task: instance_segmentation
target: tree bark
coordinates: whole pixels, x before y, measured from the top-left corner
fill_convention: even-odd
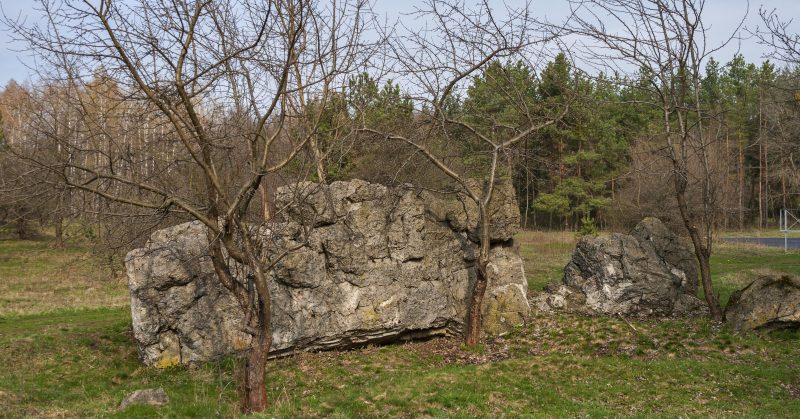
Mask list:
[[[480,251],[476,266],[476,281],[470,299],[468,307],[467,329],[464,337],[466,345],[475,345],[480,342],[482,315],[482,304],[487,286],[487,269],[490,245],[490,220],[487,207],[482,203],[479,203],[480,241]]]
[[[725,133],[725,151],[724,155],[725,161],[725,174],[723,186],[723,196],[731,196],[727,193],[732,190],[730,179],[731,177],[731,158],[729,140],[729,133],[726,126]],[[729,228],[730,220],[730,213],[729,208],[730,202],[728,198],[726,198],[723,203],[724,225],[726,232]]]
[[[526,137],[524,144],[524,159],[525,181],[525,209],[523,217],[523,228],[528,230],[528,223],[530,208],[530,174],[529,159],[528,152],[529,154],[528,138]]]
[[[739,162],[738,166],[739,196],[738,205],[739,203],[739,231],[744,230],[744,216],[745,212],[744,205],[744,156],[742,140],[740,138],[739,145]]]
[[[63,217],[59,214],[55,216],[54,222],[55,234],[56,246],[60,248],[64,246],[63,235]]]
[[[710,267],[710,259],[706,253],[701,251],[701,255],[698,255],[698,259],[700,266],[701,280],[703,287],[705,299],[709,307],[712,318],[717,321],[722,321],[722,314],[721,307],[717,298],[713,291]]]
[[[784,210],[787,206],[787,195],[785,173],[785,163],[782,159],[781,181],[782,197],[782,207]]]
[[[244,242],[245,253],[248,260],[248,264],[253,271],[252,279],[256,294],[256,313],[257,319],[256,332],[252,338],[250,349],[245,364],[245,399],[244,413],[263,412],[267,406],[266,379],[266,363],[272,342],[271,325],[271,295],[267,283],[267,279],[253,251],[251,242],[245,237]]]
[[[758,144],[758,208],[758,226],[760,231],[764,226],[765,207],[763,191],[764,173],[764,156],[762,128],[762,115],[763,93],[761,84],[759,82],[758,89],[758,130],[757,134]]]
[[[759,156],[758,179],[758,190],[757,194],[758,206],[758,227],[760,231],[764,226],[764,216],[763,193],[763,159],[762,145],[759,141],[759,146],[758,150]]]
[[[689,234],[693,244],[694,252],[700,266],[701,280],[705,299],[709,308],[712,318],[717,321],[722,321],[722,313],[720,305],[713,290],[710,267],[710,253],[708,248],[704,245],[697,227],[689,215],[688,208],[685,197],[685,184],[682,184],[680,180],[676,180],[676,195],[680,214]]]
[[[763,144],[763,150],[764,160],[763,164],[764,174],[764,189],[763,193],[764,201],[765,227],[768,227],[769,222],[770,206],[770,185],[769,164],[769,160],[768,135],[764,135],[762,138]]]
[[[25,210],[19,211],[18,217],[16,221],[16,233],[19,240],[25,240],[29,238],[27,223],[25,218],[23,214],[24,214]]]
[[[465,345],[477,345],[480,341],[482,315],[481,311],[483,298],[487,287],[485,260],[479,260],[476,266],[476,280],[474,288],[468,308],[467,330],[465,334]]]
[[[245,361],[244,400],[243,412],[247,414],[251,413],[264,411],[267,407],[266,376],[266,365],[271,343],[271,336],[268,336],[268,327],[259,324],[258,331],[254,336]],[[260,323],[265,320],[259,312],[259,323]]]
[[[272,217],[270,212],[268,194],[266,181],[262,181],[259,187],[261,202],[262,215],[263,221],[267,221]]]

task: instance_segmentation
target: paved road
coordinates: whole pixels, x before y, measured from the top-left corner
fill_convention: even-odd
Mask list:
[[[722,237],[721,241],[758,244],[773,247],[777,247],[784,248],[784,237],[778,237],[762,238],[754,237],[735,237],[737,238]],[[788,249],[800,249],[800,238],[788,238]]]

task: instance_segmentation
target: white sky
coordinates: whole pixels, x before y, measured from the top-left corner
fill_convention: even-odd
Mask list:
[[[720,43],[726,39],[745,14],[750,10],[744,26],[752,29],[761,24],[758,14],[759,6],[769,10],[776,9],[783,20],[795,19],[793,26],[796,30],[800,25],[800,0],[713,0],[707,0],[704,19],[709,29],[709,40],[712,45]],[[13,43],[6,27],[0,22],[0,87],[4,86],[9,80],[14,79],[20,82],[30,81],[32,77],[24,63],[30,62],[30,51],[24,51],[24,45]],[[718,52],[714,57],[724,64],[737,52],[741,52],[749,62],[761,62],[770,50],[751,38],[733,42]],[[385,0],[374,0],[374,8],[377,13],[391,21],[398,19],[410,19],[404,13],[412,11],[417,1]],[[551,21],[560,21],[568,14],[569,4],[567,0],[533,0],[532,5],[534,12]],[[0,0],[0,5],[7,16],[20,16],[31,22],[40,21],[35,9],[35,0]],[[496,2],[499,6],[501,1],[489,0],[490,4]],[[511,0],[510,3],[518,3],[525,0]]]

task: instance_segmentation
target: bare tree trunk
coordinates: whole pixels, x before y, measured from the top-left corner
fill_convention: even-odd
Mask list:
[[[731,174],[731,161],[729,139],[729,133],[726,126],[725,135],[725,174],[723,183],[724,187],[723,195],[726,197],[723,203],[724,215],[724,226],[725,230],[729,230],[730,218],[730,213],[729,209],[730,201],[728,198],[728,192],[732,190],[731,185],[730,172]]]
[[[60,248],[64,247],[63,234],[63,217],[60,213],[60,208],[56,213],[54,221],[55,233],[56,246]]]
[[[787,196],[785,172],[785,163],[782,164],[784,167],[781,171],[781,179],[782,199],[782,207],[785,208],[787,207]]]
[[[479,343],[480,339],[482,316],[482,304],[487,286],[487,270],[490,242],[490,232],[489,228],[490,220],[488,214],[488,210],[483,204],[479,204],[480,218],[480,251],[476,266],[476,280],[472,294],[469,302],[468,309],[467,329],[464,337],[466,345],[475,345]]]
[[[309,145],[312,151],[319,183],[323,185],[327,184],[327,178],[324,163],[324,158],[318,145],[317,141],[316,134],[311,134],[309,142]]]
[[[610,184],[611,182],[611,199],[613,203],[615,200],[615,190],[614,192],[615,186],[615,180],[613,176],[612,176],[611,180]]]
[[[271,215],[269,205],[268,193],[267,188],[267,184],[263,179],[259,189],[261,201],[262,213],[263,220],[266,221],[270,219]]]
[[[713,291],[711,279],[710,262],[710,258],[705,249],[701,249],[703,250],[697,255],[700,266],[701,280],[704,292],[705,299],[710,309],[711,315],[716,321],[722,321],[722,314],[721,307],[717,298]],[[699,242],[699,235],[697,239]]]
[[[740,231],[744,229],[744,215],[745,211],[744,206],[744,162],[743,145],[740,139],[739,144],[739,161],[738,168],[739,198],[738,202],[739,210],[739,229]]]
[[[17,220],[16,225],[16,232],[18,239],[23,240],[29,239],[28,238],[28,232],[26,220],[24,219],[25,218],[20,216]]]
[[[465,344],[470,345],[475,345],[479,343],[482,318],[481,311],[483,298],[487,287],[486,270],[485,261],[479,260],[476,266],[476,280],[475,287],[470,300],[468,310],[467,330],[465,336]]]
[[[637,170],[636,175],[637,175],[636,180],[637,186],[636,201],[636,205],[637,211],[641,211],[641,192],[642,188],[641,175],[641,170]]]
[[[256,334],[252,338],[251,344],[245,361],[244,398],[245,405],[243,407],[244,413],[251,413],[264,411],[267,406],[266,379],[266,366],[268,355],[271,345],[271,337],[268,324],[263,312],[263,303],[262,308],[259,312],[259,323]]]
[[[528,228],[528,222],[530,205],[529,198],[530,198],[529,193],[527,186],[526,185],[525,208],[523,220],[523,228],[527,230]]]
[[[564,175],[563,151],[564,147],[563,140],[559,139],[558,148],[558,162],[559,160],[558,166],[559,184],[563,181]]]
[[[764,227],[764,223],[766,208],[765,208],[763,184],[765,179],[764,176],[764,156],[765,154],[763,144],[763,90],[760,82],[759,84],[758,101],[758,131],[757,136],[759,144],[758,151],[759,152],[758,159],[759,163],[758,174],[758,195],[759,217],[759,230]]]
[[[704,292],[705,299],[709,307],[712,318],[717,321],[722,321],[722,313],[720,305],[713,290],[713,285],[711,280],[710,261],[710,255],[706,246],[704,245],[697,227],[692,219],[690,219],[688,208],[685,197],[685,184],[681,185],[681,181],[676,177],[676,194],[679,210],[684,223],[688,231],[693,244],[694,252],[700,266],[701,280]]]
[[[525,175],[525,209],[524,214],[523,225],[524,229],[528,229],[528,223],[530,208],[530,172],[528,151],[529,149],[527,136],[524,143],[524,157],[525,161],[524,165]]]
[[[769,171],[768,140],[767,135],[763,136],[764,158],[764,197],[765,219],[765,227],[768,227],[769,222],[770,200],[770,184]]]
[[[758,226],[759,230],[763,228],[764,224],[763,222],[764,218],[763,191],[763,162],[762,158],[763,154],[762,149],[762,145],[759,141],[759,146],[758,150],[759,156],[758,181],[758,221]]]

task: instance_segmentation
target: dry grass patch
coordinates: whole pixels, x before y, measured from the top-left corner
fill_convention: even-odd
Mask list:
[[[560,281],[563,275],[563,268],[568,262],[577,241],[575,233],[566,232],[522,231],[515,238],[520,247],[520,254],[523,259],[529,286],[531,292],[539,292],[547,283]]]
[[[0,240],[0,312],[0,316],[32,314],[70,308],[124,307],[128,304],[127,286],[124,278],[112,278],[108,269],[103,269],[87,249],[76,247],[68,247],[64,249],[52,249],[49,242],[39,241]]]

